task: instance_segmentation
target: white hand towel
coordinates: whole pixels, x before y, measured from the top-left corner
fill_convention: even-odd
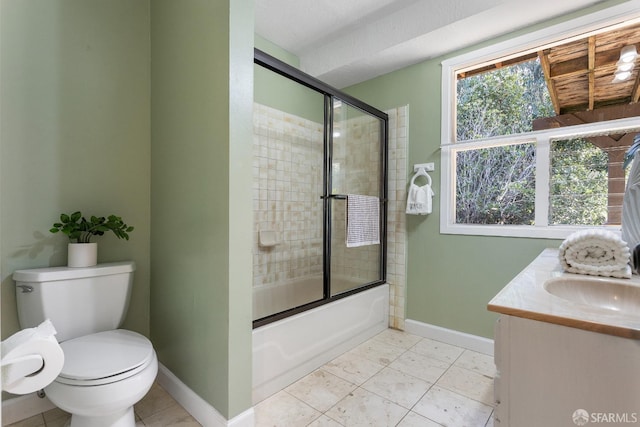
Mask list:
[[[631,269],[629,265],[630,253],[627,243],[614,233],[606,230],[583,230],[572,234],[560,245],[559,258],[564,270],[571,273],[620,278],[631,278]]]
[[[378,197],[348,194],[347,201],[346,247],[355,247],[378,244],[380,243],[380,201]]]
[[[435,194],[431,186],[432,182],[431,178],[424,170],[419,170],[411,179],[407,200],[406,213],[416,215],[424,215],[432,213],[432,198]],[[420,186],[415,184],[416,178],[420,177],[423,176],[427,179],[427,184]]]

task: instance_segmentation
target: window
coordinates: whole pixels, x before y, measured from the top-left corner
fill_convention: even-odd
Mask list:
[[[622,164],[624,155],[634,136],[640,131],[639,72],[640,59],[636,59],[629,80],[613,80],[621,50],[628,45],[640,46],[640,13],[623,5],[443,62],[443,89],[441,233],[557,238],[563,238],[578,228],[586,226],[619,227],[625,176]]]

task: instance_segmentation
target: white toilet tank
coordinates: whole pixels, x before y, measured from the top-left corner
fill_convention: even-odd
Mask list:
[[[70,339],[98,332],[116,329],[123,323],[128,307],[135,268],[135,262],[119,262],[113,263],[99,264],[93,267],[80,268],[58,267],[21,270],[14,271],[13,278],[16,283],[16,292],[18,315],[21,328],[34,327],[49,318],[57,331],[56,339],[60,342]]]

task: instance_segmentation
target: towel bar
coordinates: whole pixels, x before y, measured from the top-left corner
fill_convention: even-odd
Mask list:
[[[331,198],[341,200],[346,200],[348,196],[343,194],[330,194],[332,195],[324,196],[320,196],[321,199],[326,199]],[[380,198],[381,202],[385,203],[389,200],[387,199],[381,199]]]

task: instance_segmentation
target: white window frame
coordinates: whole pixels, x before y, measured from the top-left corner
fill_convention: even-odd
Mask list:
[[[502,42],[443,61],[442,66],[441,176],[440,219],[440,232],[446,234],[480,235],[561,239],[578,230],[595,227],[548,225],[549,159],[551,141],[598,134],[614,130],[627,131],[640,128],[640,118],[636,117],[605,122],[530,132],[519,134],[462,142],[455,142],[456,74],[493,63],[498,58],[512,58],[538,51],[541,46],[549,47],[555,44],[563,44],[572,39],[582,38],[605,27],[636,21],[640,21],[640,1],[634,0],[629,2]],[[495,225],[459,224],[455,222],[456,207],[455,202],[455,153],[460,150],[474,148],[486,148],[528,142],[536,142],[536,176],[535,225]],[[607,229],[620,230],[620,226],[600,226]]]

